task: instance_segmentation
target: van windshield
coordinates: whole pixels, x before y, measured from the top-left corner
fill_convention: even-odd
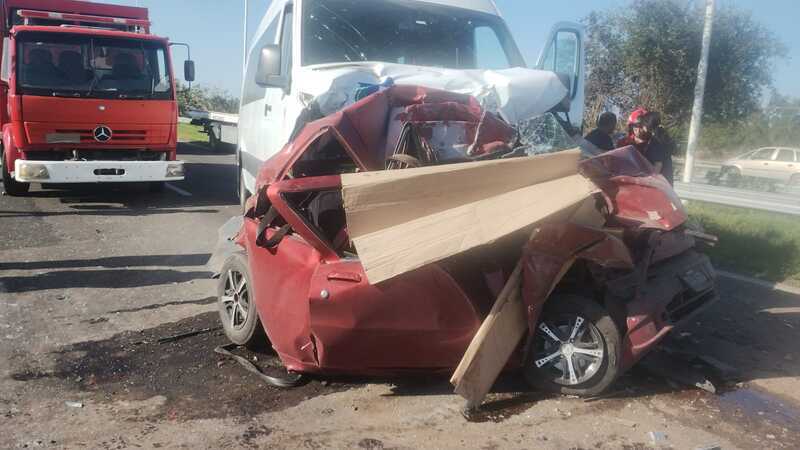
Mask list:
[[[499,17],[461,8],[436,5],[424,2],[389,0],[310,0],[304,3],[302,65],[372,61],[460,69],[499,69],[524,66],[524,62],[504,22]]]
[[[131,99],[172,99],[172,84],[164,47],[161,43],[142,40],[106,38],[56,33],[28,33],[17,36],[17,86],[20,94],[55,96]]]

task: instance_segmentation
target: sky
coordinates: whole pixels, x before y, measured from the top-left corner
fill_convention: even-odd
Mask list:
[[[244,0],[103,0],[103,2],[148,7],[155,34],[169,37],[172,41],[190,43],[197,70],[196,83],[225,90],[238,97],[241,85],[242,45]],[[624,6],[628,0],[551,0],[546,2],[539,0],[495,0],[528,64],[535,62],[552,25],[559,21],[579,21],[592,11]],[[718,4],[729,3],[751,11],[756,19],[767,26],[786,44],[789,50],[789,60],[780,62],[773,68],[775,85],[779,92],[800,98],[800,33],[795,22],[800,18],[800,0],[717,0]],[[248,0],[248,28],[251,33],[255,30],[270,0]],[[179,68],[185,55],[185,49],[176,47],[174,53],[176,72],[180,77],[182,72]]]

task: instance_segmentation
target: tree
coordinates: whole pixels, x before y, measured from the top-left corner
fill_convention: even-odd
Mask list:
[[[624,8],[591,13],[584,21],[588,31],[587,58],[588,73],[587,86],[587,118],[591,119],[601,110],[613,105],[626,112],[639,105],[660,111],[667,127],[676,129],[685,127],[691,112],[697,67],[700,56],[703,24],[703,2],[689,2],[674,0],[634,0]],[[786,56],[785,46],[765,27],[754,19],[750,13],[725,3],[717,12],[709,59],[709,68],[705,98],[705,117],[711,122],[733,122],[747,119],[757,110],[765,88],[771,86],[771,69],[775,61]]]
[[[185,115],[186,111],[193,109],[200,110],[233,113],[238,112],[239,102],[237,98],[233,97],[225,91],[219,89],[200,86],[193,86],[190,90],[186,84],[178,82],[176,89],[180,115]]]

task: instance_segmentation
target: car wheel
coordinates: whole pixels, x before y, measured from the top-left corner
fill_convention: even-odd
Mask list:
[[[230,256],[223,265],[218,282],[218,309],[224,332],[231,342],[251,348],[261,348],[267,343],[266,335],[260,321],[256,308],[251,285],[251,280],[245,255],[237,253]]]
[[[591,299],[575,295],[558,295],[548,300],[535,332],[529,338],[523,374],[531,385],[542,390],[580,396],[591,396],[601,394],[615,381],[620,371],[621,348],[620,335],[616,325],[605,309]]]
[[[11,196],[22,196],[29,192],[30,183],[24,183],[16,181],[10,174],[10,171],[8,171],[5,163],[6,159],[4,153],[0,152],[0,171],[2,171],[2,180],[5,193]]]
[[[736,167],[728,167],[724,169],[726,177],[727,184],[732,187],[738,187],[741,183],[743,178],[742,173],[740,169]]]
[[[221,152],[221,144],[219,139],[215,131],[214,127],[208,127],[209,145],[213,152]]]

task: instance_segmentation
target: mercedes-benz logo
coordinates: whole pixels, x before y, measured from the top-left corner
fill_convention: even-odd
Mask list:
[[[93,130],[93,135],[95,140],[99,142],[105,142],[111,139],[112,135],[111,129],[106,126],[99,126]]]

